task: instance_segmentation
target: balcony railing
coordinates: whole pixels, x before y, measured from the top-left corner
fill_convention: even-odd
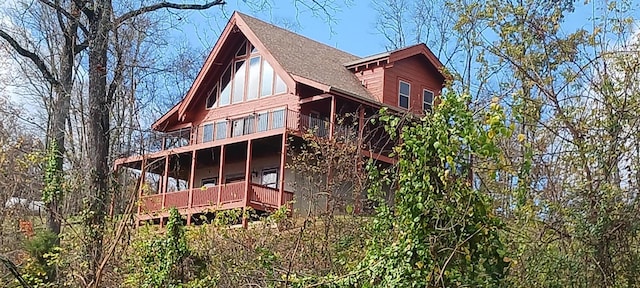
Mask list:
[[[196,127],[182,129],[169,132],[160,132],[156,131],[144,132],[140,134],[141,139],[139,148],[136,154],[145,154],[197,144],[213,142],[258,133],[281,129],[300,132],[308,132],[319,137],[328,137],[331,130],[330,122],[317,116],[301,114],[297,111],[290,110],[282,109],[260,112],[216,120],[202,124]],[[356,140],[358,134],[355,125],[334,125],[334,137],[342,141],[351,141]]]
[[[200,188],[167,193],[142,196],[140,203],[140,214],[151,214],[158,213],[173,207],[180,209],[198,208],[203,210],[208,208],[217,209],[225,209],[240,208],[244,206],[245,200],[245,181],[209,187],[204,189]],[[276,208],[280,207],[278,200],[279,190],[254,183],[249,184],[249,203],[255,205],[267,208]],[[283,204],[293,200],[293,193],[285,191],[282,198]],[[188,202],[191,197],[191,203]]]

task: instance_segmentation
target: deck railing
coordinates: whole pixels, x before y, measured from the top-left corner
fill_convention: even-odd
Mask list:
[[[330,122],[317,116],[303,114],[297,111],[282,108],[263,112],[257,112],[247,115],[233,116],[208,122],[195,127],[181,129],[169,132],[148,131],[140,133],[141,140],[139,149],[132,154],[145,154],[197,144],[212,142],[258,133],[281,129],[300,132],[309,133],[319,137],[328,137],[331,130]],[[357,130],[355,126],[335,124],[334,129],[334,136],[342,141],[352,140],[357,137]]]
[[[227,209],[244,207],[245,201],[245,181],[226,184],[210,187],[179,191],[162,194],[146,195],[141,197],[140,206],[140,210],[142,214],[146,214],[157,213],[173,207],[180,209],[198,208],[203,209],[209,208],[216,209]],[[250,183],[248,192],[250,203],[260,205],[264,207],[275,208],[280,207],[278,200],[279,190],[254,183]],[[293,193],[285,191],[282,198],[283,204],[293,200]],[[191,203],[188,202],[191,198]]]

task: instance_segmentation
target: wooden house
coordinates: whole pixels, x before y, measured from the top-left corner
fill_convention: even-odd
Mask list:
[[[138,220],[162,221],[167,216],[167,208],[176,207],[183,215],[196,215],[214,210],[250,207],[258,211],[272,211],[297,197],[290,180],[292,172],[286,168],[288,141],[313,127],[319,137],[334,137],[346,133],[335,120],[343,113],[358,115],[357,127],[364,127],[364,118],[375,113],[384,106],[394,110],[420,114],[430,110],[445,81],[441,63],[424,44],[420,44],[363,58],[348,53],[235,11],[185,97],[151,126],[162,141],[155,147],[148,147],[139,154],[116,160],[116,166],[145,171],[141,177],[155,176],[157,185],[144,185],[139,196]],[[388,157],[381,147],[364,147],[361,157],[372,157],[384,162],[393,163],[394,159]],[[359,137],[367,136],[366,129],[358,129]]]

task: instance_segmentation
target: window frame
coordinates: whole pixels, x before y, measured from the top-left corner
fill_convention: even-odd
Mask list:
[[[409,110],[411,106],[410,98],[411,92],[411,83],[402,79],[399,79],[398,86],[398,107],[404,109]],[[407,94],[405,96],[402,92],[402,85],[403,83],[408,85],[409,89]],[[402,97],[406,97],[407,99],[407,107],[404,107],[401,105],[402,101],[401,102]]]
[[[427,109],[425,109],[425,104],[428,104],[429,107],[428,112],[431,112],[433,108],[433,106],[435,99],[435,92],[427,88],[424,88],[422,94],[423,112],[427,112]],[[431,93],[431,103],[427,103],[425,100],[425,92],[427,92]]]
[[[271,167],[265,167],[261,169],[260,178],[260,185],[273,189],[279,189],[280,183],[280,171],[279,166],[275,166]],[[269,184],[264,184],[264,180],[265,172],[275,173],[276,177],[275,182],[275,187],[271,187],[267,185]]]
[[[201,124],[202,128],[202,137],[198,137],[202,142],[200,143],[204,143],[211,142],[215,141],[216,127],[215,122],[206,122]],[[205,137],[205,127],[209,125],[211,125],[211,139],[209,140],[205,140],[204,135]]]
[[[290,92],[287,82],[280,76],[274,67],[264,56],[248,39],[244,39],[242,43],[238,48],[227,66],[217,78],[214,88],[216,95],[216,102],[209,105],[209,99],[212,93],[208,93],[205,102],[205,107],[207,110],[261,99],[278,95],[286,94]],[[259,70],[257,93],[254,98],[249,98],[249,90],[250,64],[252,58],[260,58],[258,72]],[[234,101],[234,96],[236,88],[235,82],[237,74],[236,63],[240,61],[244,61],[244,80],[241,87],[243,91],[241,100]],[[266,95],[262,95],[263,75],[265,68],[265,63],[269,66],[272,74],[270,78],[271,85],[270,93]],[[222,94],[223,90],[222,83],[223,78],[227,69],[230,71],[228,103],[221,104]],[[283,90],[277,91],[278,83],[281,82]],[[245,53],[238,56],[238,52],[244,48]]]

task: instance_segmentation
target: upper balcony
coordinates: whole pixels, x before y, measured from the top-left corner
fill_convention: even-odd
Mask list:
[[[285,131],[295,134],[310,133],[318,137],[329,137],[332,129],[330,122],[317,116],[305,115],[295,111],[283,108],[269,111],[252,113],[205,122],[195,127],[190,127],[168,132],[153,131],[142,133],[137,149],[133,149],[128,156],[137,156],[156,153],[166,150],[185,148],[189,146],[207,146],[238,141],[281,133]],[[337,125],[333,126],[333,135],[343,141],[355,141],[358,136],[358,128],[354,125]]]

